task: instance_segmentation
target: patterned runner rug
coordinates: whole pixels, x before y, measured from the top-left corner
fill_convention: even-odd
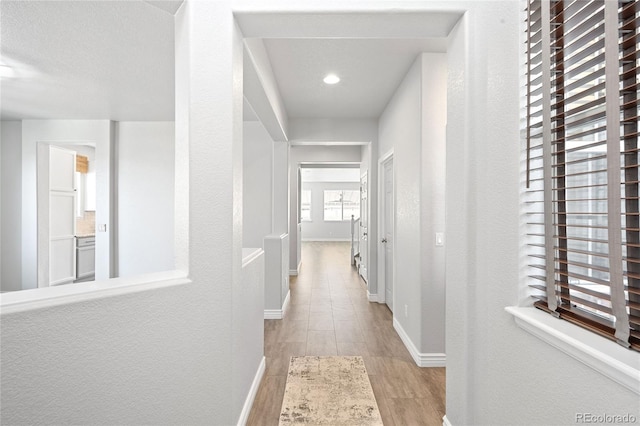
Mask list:
[[[358,356],[302,356],[304,357],[291,357],[279,425],[303,424],[308,425],[383,425],[381,417],[362,357]]]

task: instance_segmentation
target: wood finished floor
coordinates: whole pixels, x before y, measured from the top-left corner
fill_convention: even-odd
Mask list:
[[[289,360],[290,356],[311,355],[359,355],[363,357],[384,424],[388,426],[441,425],[445,410],[445,368],[418,368],[392,326],[392,314],[385,305],[368,302],[364,283],[349,263],[349,243],[328,243],[311,242],[303,244],[303,265],[298,277],[291,277],[289,309],[284,320],[265,320],[265,344],[266,372],[256,396],[247,425],[277,425],[285,388]]]

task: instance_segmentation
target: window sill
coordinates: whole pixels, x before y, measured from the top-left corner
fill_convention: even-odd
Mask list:
[[[506,307],[505,310],[514,317],[516,324],[521,328],[560,350],[637,394],[640,395],[640,353],[626,349],[614,342],[583,329],[566,321],[556,318],[533,307]]]
[[[70,284],[3,293],[0,297],[0,311],[2,315],[39,309],[127,294],[167,287],[171,286],[187,284],[191,282],[186,272],[178,270],[152,273],[135,276],[98,281]]]

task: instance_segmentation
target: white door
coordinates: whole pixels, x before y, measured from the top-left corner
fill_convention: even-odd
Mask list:
[[[384,179],[383,194],[384,198],[383,221],[383,236],[382,241],[384,249],[384,269],[385,291],[385,302],[393,313],[393,276],[393,245],[394,237],[393,233],[394,225],[393,221],[394,205],[393,170],[393,160],[391,159],[384,163]]]
[[[361,177],[361,188],[360,211],[361,209],[360,218],[360,242],[359,246],[360,254],[360,260],[359,273],[364,280],[368,282],[368,215],[369,211],[368,200],[368,177],[366,171]]]
[[[76,155],[74,151],[50,145],[49,150],[49,286],[73,282],[75,278],[75,247],[75,233],[76,229],[75,214],[76,199],[75,182]]]

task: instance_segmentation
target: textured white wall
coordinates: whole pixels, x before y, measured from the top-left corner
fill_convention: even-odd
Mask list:
[[[234,302],[232,324],[233,330],[232,355],[233,385],[232,391],[233,399],[233,412],[237,417],[243,408],[257,369],[264,356],[264,314],[265,254],[263,250],[253,249],[243,249],[242,281],[233,290],[233,298]]]
[[[394,181],[395,199],[393,252],[395,268],[393,301],[394,305],[394,319],[397,319],[416,347],[420,348],[421,336],[421,273],[420,266],[423,261],[421,249],[421,177],[422,109],[421,80],[422,64],[419,57],[413,64],[382,114],[379,121],[379,158],[394,147]],[[404,316],[406,304],[408,315]]]
[[[0,291],[22,290],[21,249],[21,204],[22,192],[21,185],[22,125],[20,121],[2,121],[0,125],[1,169],[1,222],[1,268]]]
[[[234,383],[246,384],[246,377],[253,378],[259,365],[243,364],[233,369],[232,333],[245,333],[233,329],[233,289],[241,285],[242,243],[241,238],[242,216],[242,81],[229,78],[235,72],[241,75],[242,43],[228,5],[215,2],[186,2],[176,16],[177,101],[176,128],[179,150],[189,150],[188,171],[182,163],[178,171],[181,180],[190,175],[188,217],[179,217],[180,230],[186,220],[190,228],[188,256],[180,255],[188,264],[189,283],[178,285],[152,278],[150,286],[126,287],[115,294],[111,289],[118,282],[94,283],[96,295],[87,300],[80,297],[62,300],[45,308],[27,305],[17,312],[8,313],[2,306],[1,352],[2,424],[235,424],[240,413],[235,412],[233,401],[247,397],[248,389],[234,388]],[[257,307],[249,314],[237,305],[237,310],[253,317],[264,314]]]
[[[145,273],[171,270],[175,268],[174,259],[174,202],[175,127],[173,122],[118,122],[117,127],[117,136],[118,152],[117,167],[118,269],[118,276],[127,276]]]
[[[289,233],[289,202],[290,204],[289,195],[291,184],[289,180],[290,175],[289,154],[289,146],[287,142],[274,142],[273,149],[273,185],[272,189],[273,193],[273,207],[272,228],[273,234],[280,235],[284,233]]]
[[[445,247],[435,246],[435,232],[445,232],[446,125],[447,67],[445,54],[437,53],[424,53],[421,58],[422,64],[422,105],[421,190],[420,194],[422,234],[421,290],[422,294],[421,307],[421,341],[418,350],[424,353],[445,353]]]
[[[243,247],[264,247],[264,237],[272,233],[272,204],[273,192],[272,188],[273,170],[273,154],[274,142],[259,121],[243,122]]]
[[[311,190],[311,217],[312,221],[302,221],[302,241],[325,241],[329,240],[344,241],[351,241],[351,226],[350,221],[324,221],[324,190],[354,190],[359,191],[360,186],[359,182],[303,182],[302,190]]]

